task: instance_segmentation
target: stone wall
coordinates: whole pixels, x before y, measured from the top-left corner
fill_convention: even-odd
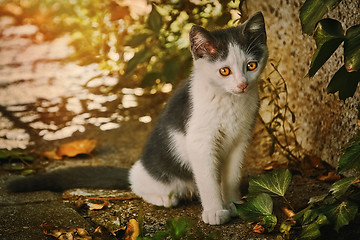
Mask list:
[[[359,128],[357,121],[358,108],[360,104],[360,89],[356,91],[355,96],[345,101],[340,101],[337,94],[327,94],[326,88],[332,76],[343,64],[343,50],[341,46],[332,57],[325,64],[312,79],[305,77],[309,67],[312,55],[316,48],[315,42],[312,37],[302,34],[299,18],[299,10],[305,0],[276,0],[271,1],[255,0],[247,2],[250,14],[260,10],[264,13],[267,28],[269,51],[269,62],[275,62],[280,61],[279,70],[284,77],[288,85],[289,103],[296,116],[297,139],[307,154],[318,157],[335,166],[341,154],[341,149],[356,132]],[[353,25],[360,24],[360,1],[343,0],[338,7],[330,12],[326,17],[335,18],[344,24],[343,28],[348,28]]]

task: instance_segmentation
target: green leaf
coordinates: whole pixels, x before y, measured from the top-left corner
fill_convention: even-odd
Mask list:
[[[308,210],[304,212],[301,223],[303,224],[301,225],[307,225],[315,221],[318,216],[314,210],[310,209],[308,209]]]
[[[156,80],[159,79],[160,79],[164,76],[161,73],[157,72],[151,72],[147,73],[144,77],[142,81],[142,84],[145,86],[152,86],[156,84]]]
[[[158,11],[156,9],[155,5],[152,5],[152,9],[149,15],[147,23],[148,27],[156,33],[158,33],[162,27],[163,24],[162,17]]]
[[[346,37],[344,45],[345,66],[348,72],[358,71],[360,68],[360,25],[356,25],[349,28],[346,33]]]
[[[147,238],[145,239],[144,237],[144,240],[150,239],[153,240],[158,240],[167,239],[165,238],[169,237],[169,233],[168,233],[164,231],[159,231],[155,233],[152,238]]]
[[[139,63],[140,64],[149,61],[149,60],[153,54],[150,49],[146,48],[136,53],[133,58],[132,58],[128,61],[125,73],[126,77],[127,76],[131,75]]]
[[[181,218],[172,218],[168,220],[166,227],[167,231],[173,239],[179,239],[187,234],[191,229],[193,225],[193,224],[189,219],[184,217],[179,217]]]
[[[271,198],[268,194],[264,193],[261,193],[261,194],[243,204],[236,205],[237,211],[242,219],[249,222],[254,221],[259,221],[265,216],[267,216],[272,215],[273,207],[273,202]]]
[[[314,223],[307,225],[303,227],[302,231],[297,239],[302,240],[310,240],[317,239],[321,236],[320,227],[317,223],[314,222]]]
[[[306,0],[300,10],[300,18],[302,27],[302,31],[307,34],[310,35],[312,34],[319,20],[330,10],[336,7],[341,1],[342,0]]]
[[[271,215],[264,216],[260,223],[260,225],[261,225],[266,228],[269,232],[272,232],[274,229],[277,223],[277,218],[276,216],[271,214]]]
[[[350,201],[345,201],[340,203],[329,205],[324,207],[319,210],[322,213],[328,218],[333,225],[335,230],[338,231],[342,227],[349,224],[349,222],[353,220],[355,217],[358,211],[358,206]]]
[[[26,152],[23,152],[15,150],[10,150],[0,149],[0,160],[20,160],[30,162],[34,162],[35,160],[35,158],[33,156]]]
[[[0,150],[0,160],[4,160],[8,159],[10,155],[9,156],[9,151],[5,150]]]
[[[316,220],[316,223],[320,226],[322,226],[330,224],[329,220],[328,219],[326,216],[326,215],[323,214],[319,214],[319,215]]]
[[[281,224],[279,228],[280,233],[286,238],[284,239],[289,239],[290,233],[290,231],[293,225],[297,224],[296,223],[295,221],[288,219],[281,223]]]
[[[312,78],[315,74],[321,67],[330,57],[344,40],[344,32],[340,22],[336,20],[327,18],[320,21],[317,26],[314,34],[314,38],[316,42],[317,49],[313,56],[308,74]]]
[[[26,165],[24,163],[20,162],[15,162],[11,163],[8,163],[2,164],[2,168],[5,170],[10,171],[20,171],[25,169],[26,167]]]
[[[302,218],[301,223],[303,227],[301,234],[299,235],[299,239],[309,239],[309,240],[313,239],[317,239],[320,235],[320,227],[326,225],[330,224],[329,220],[327,218],[324,214],[312,209],[307,209],[303,214]]]
[[[129,47],[135,48],[139,46],[144,43],[145,43],[146,40],[151,37],[151,34],[149,33],[142,33],[135,35],[131,36],[131,38],[127,40],[128,41],[124,44],[127,46],[131,46]]]
[[[325,194],[314,196],[310,198],[308,204],[312,204],[321,202],[325,200],[325,198],[330,194],[326,193]]]
[[[309,209],[308,210],[304,212],[303,216],[302,221],[301,220],[302,225],[307,225],[311,224],[315,222],[316,223],[320,226],[326,225],[330,223],[327,218],[324,214],[315,210]]]
[[[349,178],[344,178],[336,182],[331,186],[330,191],[332,195],[334,195],[335,198],[339,198],[344,195],[351,185],[354,184],[357,179],[356,177],[347,177]]]
[[[350,144],[345,150],[338,163],[338,170],[337,168],[338,173],[343,173],[348,170],[351,169],[360,170],[360,130],[357,135],[352,139],[351,138]]]
[[[179,61],[178,61],[175,59],[171,59],[167,61],[166,60],[163,71],[163,75],[165,76],[166,82],[173,83],[177,80],[175,76],[177,76],[179,72],[180,68]]]
[[[328,93],[334,93],[338,91],[339,91],[339,97],[341,100],[345,100],[346,98],[351,97],[353,96],[357,88],[358,83],[360,80],[360,71],[350,72],[349,73],[346,69],[344,64],[334,75],[329,84],[327,88]]]
[[[252,196],[261,193],[267,193],[273,196],[284,196],[287,189],[291,181],[292,176],[289,170],[285,169],[287,170],[275,170],[270,173],[265,174],[255,178],[252,178],[249,182],[249,195]]]

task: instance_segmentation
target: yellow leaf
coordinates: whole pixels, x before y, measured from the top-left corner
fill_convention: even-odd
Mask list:
[[[49,151],[42,152],[40,155],[45,157],[49,159],[57,160],[61,160],[63,158],[57,154],[57,149],[55,148]]]
[[[341,176],[332,171],[331,171],[326,175],[322,175],[317,177],[318,179],[318,180],[322,181],[331,182],[337,181],[341,179]]]
[[[139,226],[138,222],[134,219],[130,219],[128,224],[126,228],[126,231],[123,239],[126,240],[136,240],[136,239],[139,235]]]
[[[255,233],[260,233],[260,234],[264,233],[265,229],[264,227],[257,223],[254,227],[253,230]]]
[[[67,143],[60,145],[57,150],[57,155],[60,156],[64,156],[73,157],[80,154],[90,154],[94,149],[97,146],[98,142],[96,139],[84,139],[82,140],[77,140]]]
[[[285,207],[283,207],[282,210],[284,213],[288,218],[292,218],[295,214],[293,211]]]
[[[88,202],[89,210],[101,210],[108,206],[108,202],[106,201],[104,201],[103,204],[99,204],[89,203]]]

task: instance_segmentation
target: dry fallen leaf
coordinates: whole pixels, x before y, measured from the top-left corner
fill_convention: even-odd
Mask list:
[[[288,218],[292,218],[295,214],[293,211],[285,207],[283,207],[282,210]]]
[[[64,156],[73,157],[80,154],[90,154],[94,149],[97,146],[98,142],[96,139],[84,139],[82,140],[78,140],[63,144],[58,147],[57,154],[59,156]]]
[[[70,229],[57,229],[49,231],[44,229],[43,231],[45,235],[52,236],[56,238],[56,239],[63,240],[77,239],[80,240],[88,240],[92,239],[92,238],[86,230],[82,228],[72,228]]]
[[[127,225],[125,234],[123,238],[125,240],[136,240],[136,239],[139,235],[139,226],[138,222],[134,219],[130,219],[128,225]]]
[[[94,150],[98,143],[99,142],[95,139],[80,139],[82,140],[77,140],[62,144],[56,148],[49,151],[42,152],[41,155],[49,159],[57,160],[61,160],[65,156],[70,157],[74,157],[80,154],[89,154]]]
[[[100,226],[99,226],[95,229],[94,233],[100,233],[101,235],[102,231],[102,230]]]
[[[57,160],[61,160],[62,158],[62,157],[57,155],[57,149],[55,148],[49,151],[42,152],[41,155],[49,159]]]
[[[286,163],[282,163],[277,161],[271,161],[271,162],[266,165],[265,164],[264,170],[267,171],[273,170],[276,169],[287,169],[288,167]]]
[[[102,204],[98,204],[90,203],[86,204],[89,206],[89,210],[101,210],[107,207],[108,206],[108,202],[106,201],[105,200]]]
[[[271,161],[273,162],[268,163],[264,168],[265,171],[269,171],[275,169],[276,169],[276,168],[278,164],[278,162],[276,161]]]
[[[329,171],[327,175],[322,175],[317,177],[317,179],[321,181],[332,182],[336,181],[341,179],[341,176],[332,171],[330,173]]]
[[[258,223],[254,226],[253,231],[256,233],[261,233],[259,234],[264,233],[265,229],[263,226],[259,225],[259,223]]]

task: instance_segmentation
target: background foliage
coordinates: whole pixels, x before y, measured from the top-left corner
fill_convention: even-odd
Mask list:
[[[5,0],[3,4],[10,4],[14,7],[20,6],[23,12],[18,16],[19,23],[28,23],[37,25],[48,40],[64,34],[69,34],[72,40],[72,45],[75,49],[72,59],[84,65],[96,63],[103,69],[108,70],[110,74],[118,74],[121,79],[128,79],[143,83],[148,86],[165,82],[175,83],[187,77],[190,73],[192,61],[188,46],[188,32],[193,24],[198,24],[210,29],[236,24],[237,11],[244,1],[235,0],[203,1],[177,0],[171,1],[160,0],[152,1],[146,5],[144,0],[144,10],[141,14],[134,13],[135,6],[131,6],[131,1],[108,0],[64,0],[60,1],[52,0],[37,1],[27,0]]]

